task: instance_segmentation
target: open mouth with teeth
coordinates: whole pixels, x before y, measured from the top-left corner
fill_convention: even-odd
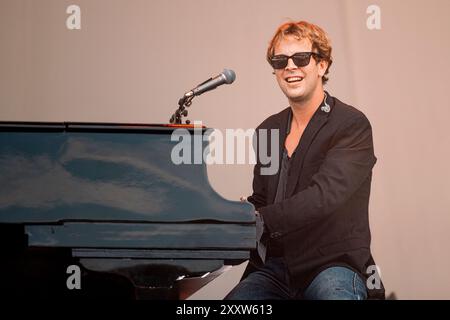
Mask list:
[[[299,82],[303,80],[303,77],[297,76],[293,77],[289,77],[285,78],[285,81],[289,83]]]

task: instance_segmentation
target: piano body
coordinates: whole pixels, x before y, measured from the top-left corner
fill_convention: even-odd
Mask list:
[[[178,126],[83,123],[0,122],[0,243],[2,253],[0,290],[8,296],[41,297],[117,297],[135,299],[184,299],[221,273],[224,267],[239,264],[249,259],[250,252],[255,246],[255,222],[254,209],[252,204],[225,200],[212,189],[208,181],[205,164],[172,164],[171,151],[177,141],[171,141],[171,134]],[[70,265],[79,269],[81,289],[67,287],[77,272],[71,273]],[[193,135],[195,130],[189,127],[188,134]]]

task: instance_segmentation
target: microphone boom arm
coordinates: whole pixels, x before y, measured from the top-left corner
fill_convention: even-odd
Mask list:
[[[170,118],[170,123],[175,124],[182,124],[182,116],[186,117],[188,114],[187,108],[190,106],[194,97],[203,93],[214,89],[223,84],[231,84],[235,79],[235,74],[233,70],[225,69],[222,73],[215,77],[207,80],[203,82],[189,92],[185,93],[183,97],[179,99],[178,104],[178,108]],[[186,124],[190,124],[190,120],[186,120]]]

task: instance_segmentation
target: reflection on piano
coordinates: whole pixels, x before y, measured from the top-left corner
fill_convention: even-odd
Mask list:
[[[0,122],[0,239],[2,254],[0,287],[3,293],[13,296],[121,297],[135,299],[184,299],[221,273],[225,266],[236,265],[249,259],[250,250],[255,249],[255,222],[254,209],[252,204],[225,200],[212,189],[208,181],[205,164],[176,165],[171,162],[171,151],[176,142],[170,141],[174,127],[163,125],[133,125],[125,124]],[[81,289],[68,290],[67,283],[69,275],[66,268],[75,264],[81,271]]]

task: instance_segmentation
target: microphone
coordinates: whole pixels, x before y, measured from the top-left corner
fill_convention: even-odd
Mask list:
[[[234,70],[224,69],[224,71],[220,74],[213,78],[211,78],[200,84],[195,88],[188,92],[183,96],[187,97],[191,97],[200,95],[205,92],[212,90],[221,85],[225,84],[229,84],[233,83],[236,77]]]

